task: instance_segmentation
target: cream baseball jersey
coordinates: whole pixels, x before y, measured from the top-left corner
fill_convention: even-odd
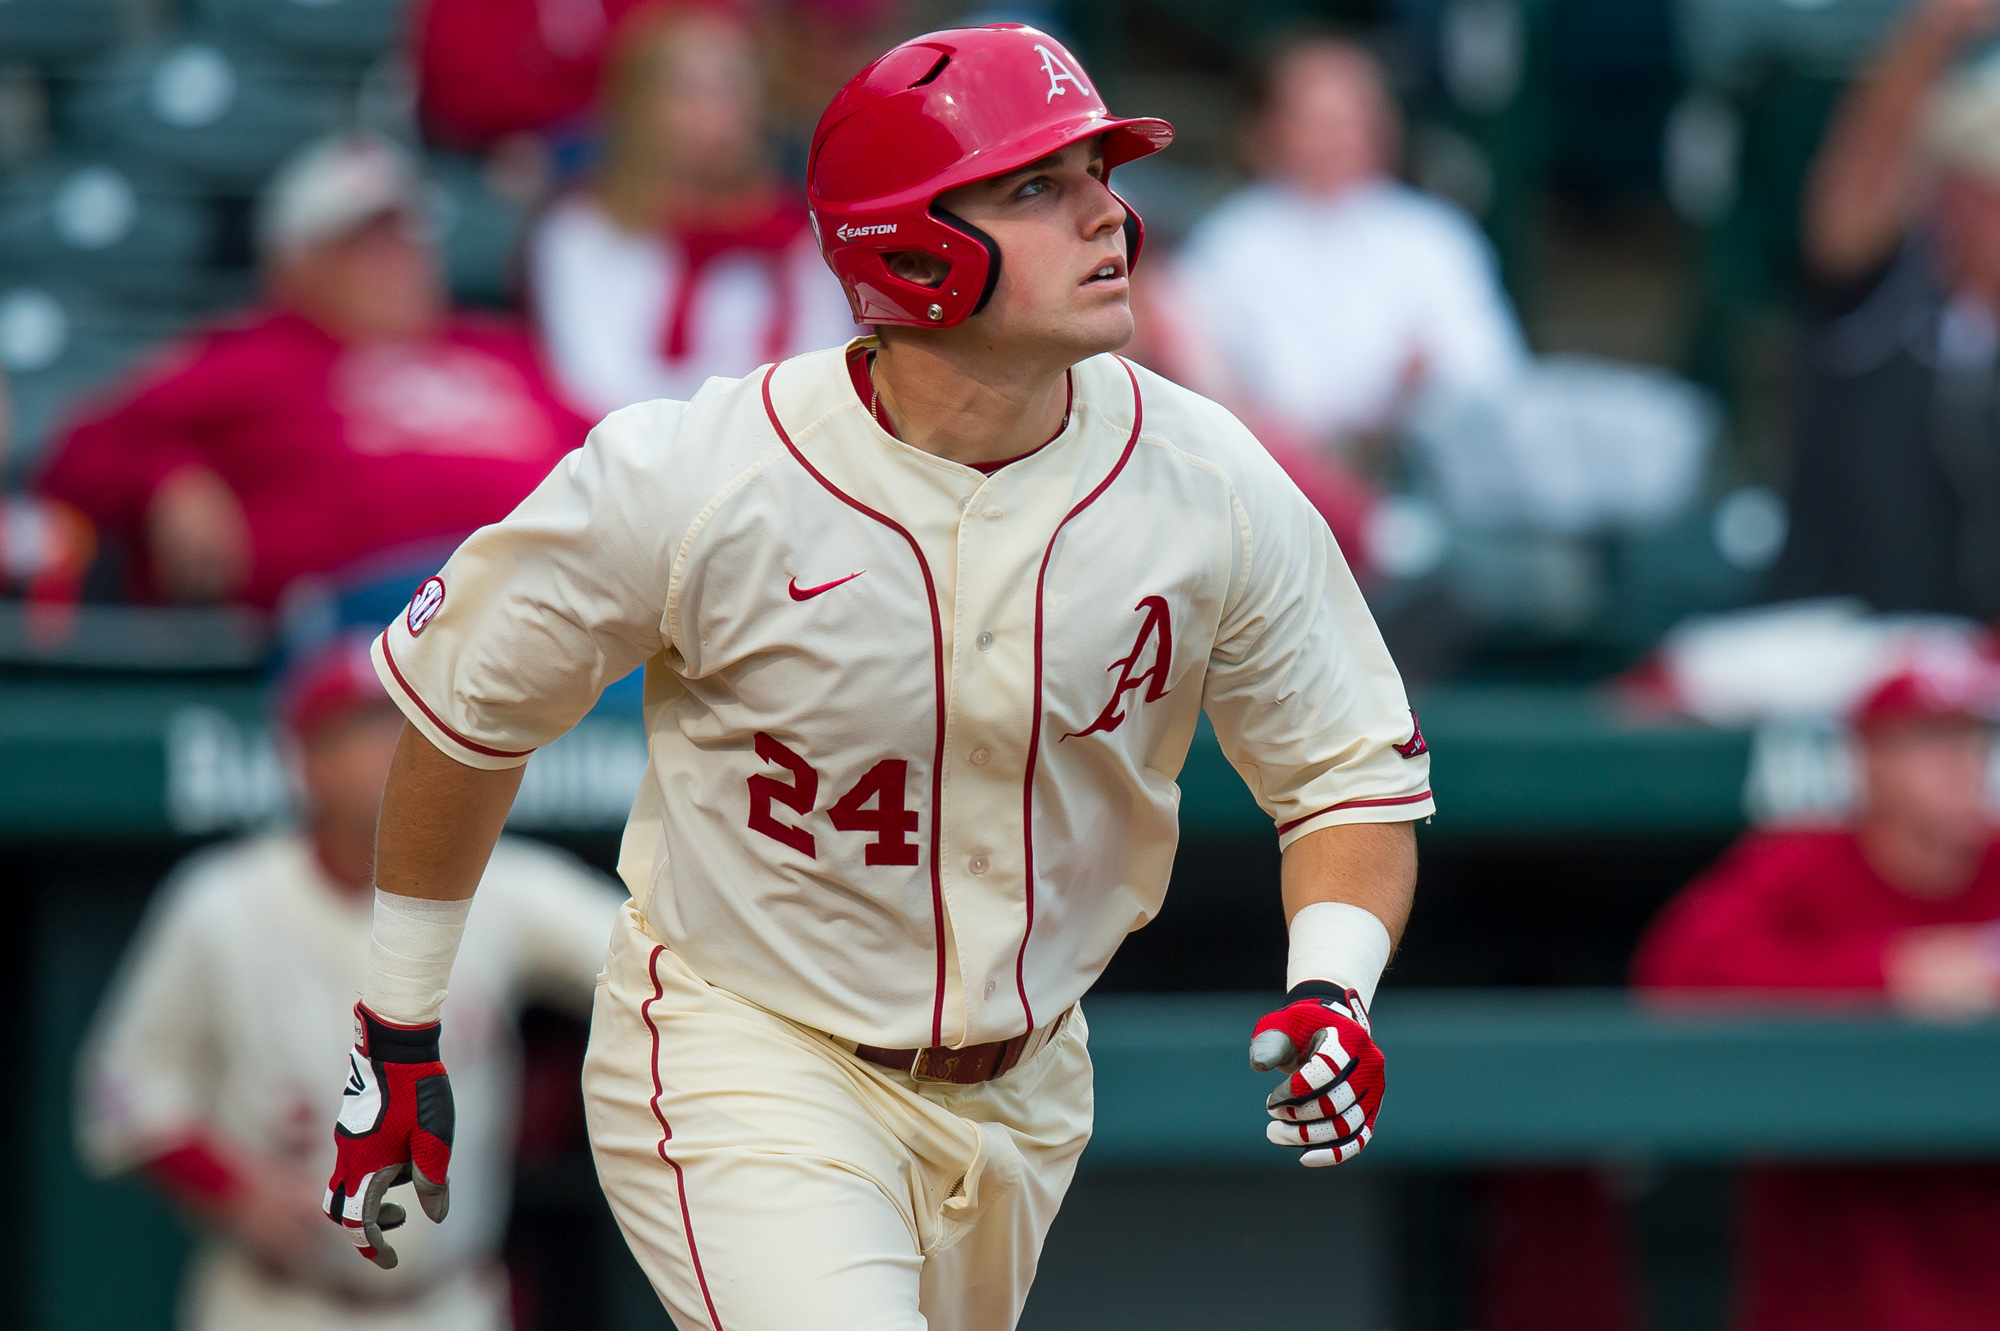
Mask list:
[[[479,768],[515,766],[577,722],[606,685],[643,663],[650,764],[627,829],[619,867],[652,931],[705,979],[778,1014],[839,1037],[892,1048],[1007,1039],[1053,1019],[1084,994],[1125,935],[1158,912],[1176,848],[1180,769],[1202,710],[1285,844],[1323,825],[1417,819],[1432,811],[1427,762],[1396,670],[1326,525],[1249,433],[1221,407],[1109,354],[1075,366],[1071,420],[1051,444],[990,474],[909,447],[878,427],[835,348],[706,386],[688,403],[657,401],[614,412],[505,520],[476,532],[375,643],[377,670],[412,722],[446,753]]]

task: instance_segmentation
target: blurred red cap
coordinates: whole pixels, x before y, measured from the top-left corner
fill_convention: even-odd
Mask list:
[[[1960,719],[1992,724],[2000,720],[2000,663],[1984,652],[1966,651],[1910,659],[1864,695],[1851,716],[1854,727],[1864,731],[1895,723],[1912,721]]]
[[[359,709],[388,702],[388,695],[377,677],[369,652],[372,636],[349,634],[332,640],[293,661],[283,672],[278,682],[277,706],[280,722],[295,738],[306,740],[331,723],[343,720]]]

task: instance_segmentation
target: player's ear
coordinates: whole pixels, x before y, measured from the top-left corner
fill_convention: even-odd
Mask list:
[[[930,288],[939,288],[949,275],[950,270],[943,260],[934,255],[920,251],[898,251],[884,255],[884,262],[894,276],[906,281]]]

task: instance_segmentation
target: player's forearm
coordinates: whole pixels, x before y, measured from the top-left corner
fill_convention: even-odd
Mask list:
[[[1305,906],[1319,902],[1341,902],[1367,909],[1380,920],[1394,941],[1399,941],[1412,907],[1416,878],[1417,856],[1413,822],[1349,824],[1323,828],[1301,838],[1285,850],[1282,863],[1282,895],[1288,925]]]
[[[1365,1004],[1372,1001],[1376,985],[1404,929],[1412,905],[1416,875],[1414,824],[1353,824],[1320,829],[1293,843],[1283,855],[1282,895],[1291,936],[1286,979],[1288,991],[1308,981],[1321,981],[1357,991]]]
[[[378,825],[376,863],[377,890],[363,1005],[380,1020],[407,1027],[429,1026],[438,1020],[473,893],[485,869],[521,779],[522,767],[492,771],[471,768],[445,755],[415,728],[406,726],[391,768]]]
[[[385,789],[377,833],[376,887],[399,896],[445,901],[471,898],[500,834],[525,770],[524,766],[494,771],[472,768],[444,754],[414,727],[406,725],[397,749]]]

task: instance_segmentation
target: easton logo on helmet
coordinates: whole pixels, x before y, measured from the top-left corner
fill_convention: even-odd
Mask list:
[[[838,239],[846,241],[865,236],[894,234],[897,230],[897,224],[881,224],[862,226],[854,226],[850,224],[844,224],[836,229],[835,234]]]
[[[1052,101],[1054,96],[1060,94],[1067,95],[1069,89],[1060,86],[1066,81],[1074,86],[1082,95],[1089,96],[1091,91],[1088,85],[1065,65],[1062,60],[1046,46],[1038,44],[1033,48],[1042,56],[1042,69],[1049,79],[1049,89],[1044,102]]]

